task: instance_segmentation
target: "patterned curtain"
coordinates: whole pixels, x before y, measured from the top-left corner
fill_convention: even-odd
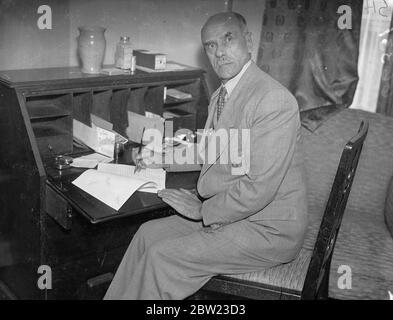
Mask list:
[[[393,116],[393,62],[393,14],[392,18],[388,40],[386,46],[386,51],[383,59],[384,63],[382,71],[378,100],[377,105],[377,112],[390,116]]]
[[[358,59],[360,29],[363,1],[356,0],[267,0],[264,16],[257,62],[262,69],[288,88],[298,100],[303,125],[313,131],[326,119],[340,110],[351,105],[358,81],[357,63]],[[342,29],[338,27],[338,22],[342,14],[337,12],[341,5],[348,5],[352,11],[352,29]]]

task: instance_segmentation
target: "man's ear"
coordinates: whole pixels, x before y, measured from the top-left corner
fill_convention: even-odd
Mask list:
[[[249,30],[245,35],[247,46],[249,53],[252,53],[253,47],[252,34]]]

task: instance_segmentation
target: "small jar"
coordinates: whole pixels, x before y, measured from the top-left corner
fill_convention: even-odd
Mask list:
[[[115,54],[115,65],[117,68],[129,70],[132,69],[133,52],[130,40],[131,39],[127,36],[123,36],[121,37],[120,38],[120,42],[117,44]]]

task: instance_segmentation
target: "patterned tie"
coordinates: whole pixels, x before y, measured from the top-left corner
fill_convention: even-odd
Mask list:
[[[217,121],[218,121],[222,112],[224,108],[225,101],[227,93],[226,87],[222,85],[220,90],[218,98],[217,113]]]

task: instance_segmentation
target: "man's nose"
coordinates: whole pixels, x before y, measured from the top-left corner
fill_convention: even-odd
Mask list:
[[[225,54],[226,48],[223,44],[218,44],[216,52],[216,56],[219,57],[221,57]]]

